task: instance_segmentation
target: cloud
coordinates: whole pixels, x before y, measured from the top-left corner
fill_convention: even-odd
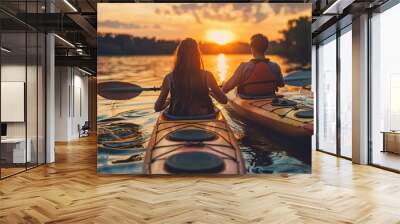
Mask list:
[[[211,3],[202,4],[196,3],[187,3],[185,4],[173,5],[169,8],[164,10],[156,10],[156,14],[170,15],[168,14],[181,15],[190,15],[194,18],[197,23],[201,24],[205,20],[212,20],[232,22],[233,21],[238,21],[254,23],[259,23],[263,21],[268,18],[267,8],[261,7],[265,4],[251,4],[229,3],[217,3],[219,4]]]
[[[128,23],[112,20],[107,20],[103,21],[101,21],[98,23],[98,27],[99,26],[111,28],[120,29],[135,29],[146,28],[146,26],[136,24],[132,23]]]
[[[269,4],[269,6],[276,15],[281,13],[282,12],[289,13],[287,14],[292,14],[300,12],[306,9],[306,6],[302,4],[301,5],[295,4]]]
[[[261,9],[261,5],[258,5],[258,6],[255,13],[255,19],[256,21],[254,22],[259,23],[265,20],[266,18],[267,20],[268,15],[267,13],[262,11]]]
[[[98,24],[99,27],[105,28],[124,29],[159,29],[162,27],[158,24],[150,25],[141,25],[133,23],[127,23],[114,20],[107,20],[103,21],[100,21]]]

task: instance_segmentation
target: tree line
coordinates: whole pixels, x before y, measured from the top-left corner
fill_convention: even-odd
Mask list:
[[[98,55],[156,55],[173,54],[180,41],[178,40],[167,40],[145,37],[140,37],[124,34],[114,34],[106,33],[98,35]],[[285,57],[290,61],[305,65],[310,64],[311,58],[311,21],[309,17],[299,17],[301,18],[290,20],[288,23],[288,27],[281,31],[283,38],[275,41],[270,41],[266,54],[277,54]],[[217,54],[221,53],[230,54],[246,54],[250,53],[250,47],[248,43],[240,42],[235,42],[223,45],[207,42],[200,42],[199,45],[201,51],[205,54]]]

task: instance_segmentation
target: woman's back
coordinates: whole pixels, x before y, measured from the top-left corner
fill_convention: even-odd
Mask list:
[[[155,111],[161,111],[169,105],[168,111],[171,115],[184,116],[204,115],[214,113],[214,107],[209,94],[211,89],[213,97],[219,102],[224,104],[227,103],[227,99],[225,95],[218,86],[217,82],[211,73],[204,70],[200,51],[197,42],[193,39],[187,38],[178,45],[175,64],[173,71],[165,77],[161,88],[161,92],[155,104]],[[167,98],[170,92],[171,96],[169,102]]]
[[[214,113],[214,109],[212,101],[209,95],[208,77],[207,77],[210,73],[201,69],[197,74],[188,75],[184,76],[180,76],[181,78],[173,73],[169,75],[171,91],[171,100],[168,112],[173,115],[184,116],[202,115]],[[189,77],[186,79],[182,79],[182,77]]]

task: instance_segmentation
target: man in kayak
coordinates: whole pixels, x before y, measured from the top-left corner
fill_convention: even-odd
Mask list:
[[[277,63],[271,61],[265,57],[265,52],[268,47],[268,41],[267,37],[261,34],[256,34],[251,37],[250,45],[253,58],[248,62],[243,62],[239,65],[230,79],[223,83],[222,90],[227,93],[236,87],[239,95],[242,96],[253,96],[257,97],[268,96],[274,96],[279,87],[283,87],[284,83],[280,67]]]

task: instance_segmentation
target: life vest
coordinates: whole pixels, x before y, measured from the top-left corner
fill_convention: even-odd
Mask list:
[[[269,66],[269,59],[252,59],[251,62],[256,63],[255,67],[252,72],[249,76],[247,80],[246,80],[238,86],[238,93],[242,95],[264,96],[269,95],[274,95],[277,88],[277,78],[272,72]]]

